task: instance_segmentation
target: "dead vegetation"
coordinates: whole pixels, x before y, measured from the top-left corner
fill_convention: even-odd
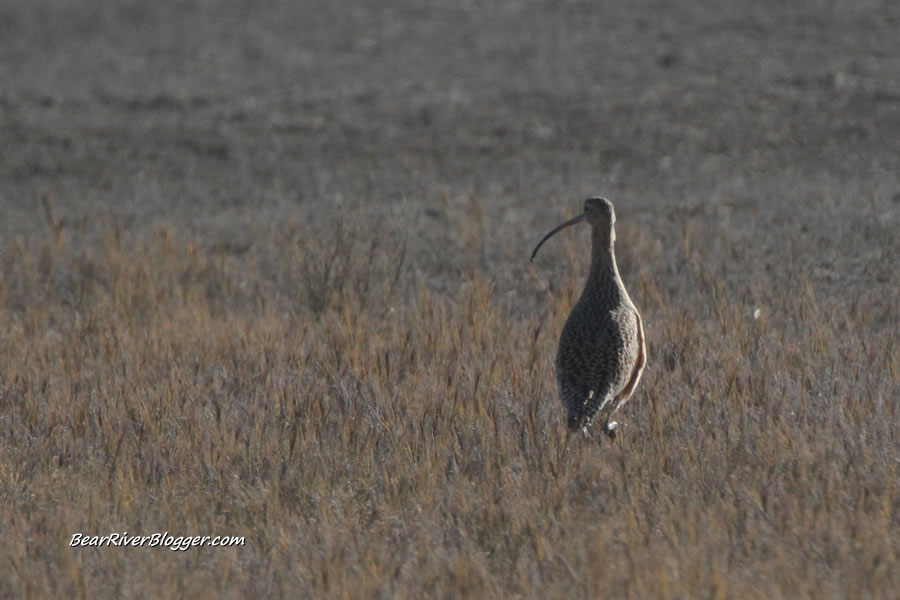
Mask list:
[[[900,587],[900,414],[900,177],[897,2],[696,2],[322,2],[33,0],[0,7],[0,569],[0,597],[571,598],[892,598]],[[566,438],[552,366],[558,335],[587,272],[587,233],[572,230],[527,262],[537,239],[597,193],[616,203],[619,268],[644,321],[650,359],[615,444]],[[70,548],[72,535],[244,535],[247,545],[227,548]]]
[[[0,497],[6,507],[1,594],[13,596],[124,595],[425,597],[430,596],[625,597],[887,597],[898,584],[897,402],[900,380],[896,330],[898,299],[848,305],[823,301],[799,274],[792,287],[774,295],[761,287],[743,298],[723,285],[700,247],[681,257],[692,293],[673,299],[654,283],[665,278],[639,228],[628,233],[648,256],[635,296],[646,317],[651,362],[638,394],[623,415],[625,433],[616,444],[566,438],[551,371],[556,337],[578,289],[574,279],[545,298],[546,310],[532,314],[508,310],[487,274],[475,273],[453,294],[439,294],[403,264],[405,241],[385,226],[363,229],[347,221],[312,238],[302,225],[275,226],[239,255],[204,249],[164,228],[143,239],[125,238],[111,225],[97,245],[76,249],[64,227],[13,245],[0,262]],[[93,535],[121,532],[246,535],[245,548],[189,550],[68,548],[75,532]]]

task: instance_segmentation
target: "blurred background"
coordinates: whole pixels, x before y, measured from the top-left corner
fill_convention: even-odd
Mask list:
[[[900,393],[900,34],[900,2],[887,1],[398,1],[0,0],[0,519],[7,534],[0,552],[0,597],[286,597],[887,598],[900,586],[897,416]],[[624,432],[614,444],[566,438],[552,364],[559,333],[588,271],[588,227],[566,230],[528,261],[536,241],[596,194],[616,203],[618,268],[645,324],[649,361],[634,398],[620,413]],[[246,546],[226,549],[69,548],[70,536],[122,533],[246,536]]]
[[[292,219],[317,226],[339,215],[376,216],[410,233],[410,256],[436,287],[473,265],[502,276],[526,260],[533,243],[551,226],[580,210],[583,197],[603,194],[615,202],[621,223],[632,223],[665,248],[680,244],[688,221],[721,252],[736,251],[730,275],[772,277],[795,243],[809,253],[810,275],[823,285],[869,282],[888,275],[878,270],[899,258],[894,232],[900,221],[900,6],[889,1],[707,2],[582,2],[576,1],[434,2],[412,1],[343,3],[317,2],[36,0],[2,3],[0,19],[0,248],[46,227],[45,201],[77,238],[89,239],[97,224],[111,221],[128,233],[166,225],[238,251],[264,242],[257,227]],[[465,237],[453,224],[475,212],[483,230]]]

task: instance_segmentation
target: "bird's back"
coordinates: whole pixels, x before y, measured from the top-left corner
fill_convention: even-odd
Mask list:
[[[576,430],[588,423],[599,410],[615,410],[614,401],[628,384],[634,370],[640,351],[638,314],[620,280],[614,279],[605,281],[589,281],[581,297],[570,314],[562,331],[556,359],[558,385],[561,399],[567,411],[569,429]]]

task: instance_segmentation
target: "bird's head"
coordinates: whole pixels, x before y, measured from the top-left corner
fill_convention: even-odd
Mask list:
[[[600,197],[593,197],[586,200],[584,206],[584,212],[570,220],[563,223],[552,230],[538,243],[530,259],[533,260],[542,244],[553,235],[565,228],[585,221],[593,228],[595,235],[608,236],[610,243],[615,240],[614,226],[615,222],[615,212],[612,204],[608,199]]]
[[[586,221],[593,227],[603,231],[613,232],[616,218],[613,205],[607,198],[600,197],[586,199],[583,214]]]

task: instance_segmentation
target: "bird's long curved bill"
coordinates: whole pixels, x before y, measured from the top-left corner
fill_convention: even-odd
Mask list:
[[[563,229],[582,222],[585,220],[585,214],[583,213],[565,222],[555,228],[543,237],[534,250],[530,259],[532,262],[539,249],[547,239]]]

